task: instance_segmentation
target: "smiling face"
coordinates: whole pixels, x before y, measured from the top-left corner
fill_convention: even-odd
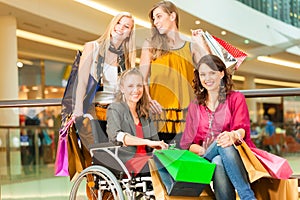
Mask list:
[[[219,90],[221,80],[224,76],[224,71],[220,72],[221,71],[216,71],[210,68],[206,63],[202,63],[199,68],[199,75],[200,81],[202,85],[207,91],[212,92],[218,92]]]
[[[152,13],[152,17],[153,23],[156,28],[159,32],[161,34],[166,34],[168,31],[177,29],[176,28],[176,23],[175,18],[176,20],[176,14],[173,12],[170,14],[165,11],[162,7],[158,7],[154,9]]]
[[[133,28],[134,24],[133,19],[129,17],[125,16],[123,16],[119,21],[114,27],[114,28],[111,33],[111,36],[115,39],[121,41],[122,41],[127,38],[128,38]]]
[[[124,95],[125,99],[125,101],[129,104],[136,104],[141,98],[143,94],[143,79],[140,75],[136,74],[128,74],[124,79],[121,86],[121,90]]]

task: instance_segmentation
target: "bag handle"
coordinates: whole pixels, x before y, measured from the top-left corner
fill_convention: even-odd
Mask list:
[[[70,127],[73,123],[74,125],[75,119],[76,118],[71,117],[63,128],[59,131],[60,135],[58,135],[62,138],[65,138],[67,135],[67,131]]]

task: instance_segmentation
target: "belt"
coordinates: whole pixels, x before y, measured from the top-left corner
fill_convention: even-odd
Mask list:
[[[98,107],[102,108],[107,109],[107,107],[111,104],[104,104],[96,103],[95,106]]]

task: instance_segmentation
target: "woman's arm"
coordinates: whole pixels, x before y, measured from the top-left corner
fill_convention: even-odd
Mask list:
[[[135,146],[146,145],[152,148],[159,149],[166,149],[168,148],[168,144],[167,144],[163,141],[154,141],[147,139],[139,138],[128,133],[124,133],[123,140],[123,144],[126,146]]]
[[[155,114],[159,114],[162,112],[162,108],[160,104],[155,100],[152,100],[149,90],[149,81],[151,66],[151,62],[152,54],[150,51],[150,45],[148,41],[146,40],[143,45],[142,51],[141,53],[140,66],[139,68],[142,74],[143,74],[144,80],[145,91],[149,99],[150,103],[150,107],[151,111]]]
[[[74,109],[73,114],[76,117],[84,115],[83,110],[83,103],[84,97],[86,93],[86,90],[88,82],[89,74],[92,62],[93,56],[94,44],[90,42],[85,44],[84,49],[81,56],[78,71],[78,78],[76,92],[76,97]]]
[[[211,53],[211,52],[207,44],[207,43],[204,38],[202,29],[198,29],[196,30],[192,30],[192,34],[191,39],[192,41],[191,46],[191,50],[194,62],[196,62],[193,64],[197,64],[201,58],[202,57],[207,54]]]

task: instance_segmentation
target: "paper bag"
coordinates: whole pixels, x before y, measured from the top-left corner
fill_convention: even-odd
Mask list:
[[[199,197],[194,197],[174,196],[169,196],[161,180],[158,172],[153,159],[150,159],[149,162],[148,162],[152,180],[152,182],[154,190],[155,198],[161,200],[210,200],[215,199],[214,195],[209,185],[205,188]]]
[[[283,158],[263,150],[256,148],[251,148],[251,149],[255,155],[263,165],[272,177],[279,179],[286,179],[290,178],[293,173],[293,172],[287,160],[288,159]]]
[[[209,184],[211,181],[216,165],[197,155],[187,150],[173,149],[168,149],[164,150],[158,150],[154,152],[154,154],[174,179],[176,181],[188,182],[199,183]]]
[[[252,151],[245,142],[242,142],[242,144],[237,146],[236,147],[239,153],[244,165],[247,172],[248,172],[248,176],[250,183],[251,183],[265,176],[270,176],[266,169],[264,167],[261,163],[256,157]]]
[[[277,179],[265,177],[258,180],[251,184],[251,187],[255,194],[255,197],[259,200],[298,200],[298,179],[294,178],[287,179],[285,180],[281,179]]]

